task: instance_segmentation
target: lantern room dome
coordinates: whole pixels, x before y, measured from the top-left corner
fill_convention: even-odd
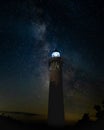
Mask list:
[[[59,52],[56,50],[52,52],[52,57],[60,57],[60,52]]]

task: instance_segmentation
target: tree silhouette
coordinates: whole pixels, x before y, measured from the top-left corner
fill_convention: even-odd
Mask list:
[[[96,111],[96,117],[97,121],[100,121],[101,120],[103,116],[102,115],[102,111],[100,105],[95,105],[94,108]]]
[[[96,117],[97,121],[104,121],[104,110],[103,108],[102,110],[100,105],[95,105],[94,108],[96,111]],[[103,105],[104,103],[104,102],[102,103]],[[103,106],[104,108],[104,105]]]
[[[90,119],[89,113],[84,113],[81,120],[78,121],[77,126],[77,127],[86,129],[90,128],[88,127],[91,126],[91,122],[92,123]]]
[[[90,120],[89,113],[85,113],[82,118],[82,121],[87,122],[91,121]]]
[[[104,111],[104,99],[102,102],[103,109]]]
[[[103,100],[101,106],[99,105],[95,105],[94,108],[96,111],[96,126],[98,129],[103,128],[104,130],[104,102]]]

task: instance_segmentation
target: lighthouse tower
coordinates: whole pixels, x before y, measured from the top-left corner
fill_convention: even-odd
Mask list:
[[[49,125],[59,126],[63,126],[64,124],[64,108],[63,93],[62,77],[62,59],[59,52],[56,49],[52,54],[50,59],[49,60],[49,69],[50,75],[49,90],[49,95],[48,110],[48,121]]]

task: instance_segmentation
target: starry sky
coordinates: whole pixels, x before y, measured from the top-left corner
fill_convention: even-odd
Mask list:
[[[49,75],[48,60],[51,55],[52,51],[56,48],[59,50],[64,61],[63,68],[63,88],[64,96],[65,118],[69,120],[79,119],[85,112],[89,112],[93,117],[93,108],[94,104],[101,103],[104,98],[104,59],[104,55],[103,51],[104,47],[104,6],[102,3],[102,0],[97,1],[93,0],[37,0],[12,1],[14,0],[6,1],[5,0],[0,2],[0,110],[10,111],[33,112],[31,113],[46,114],[47,116],[48,104],[49,80]]]

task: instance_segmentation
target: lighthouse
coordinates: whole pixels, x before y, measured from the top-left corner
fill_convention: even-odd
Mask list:
[[[49,81],[50,79],[49,84],[49,93],[48,108],[48,124],[54,126],[64,126],[64,107],[63,92],[63,83],[62,78],[63,80],[62,75],[62,66],[63,62],[61,57],[60,52],[59,52],[56,50],[52,52],[51,57],[49,60]]]

